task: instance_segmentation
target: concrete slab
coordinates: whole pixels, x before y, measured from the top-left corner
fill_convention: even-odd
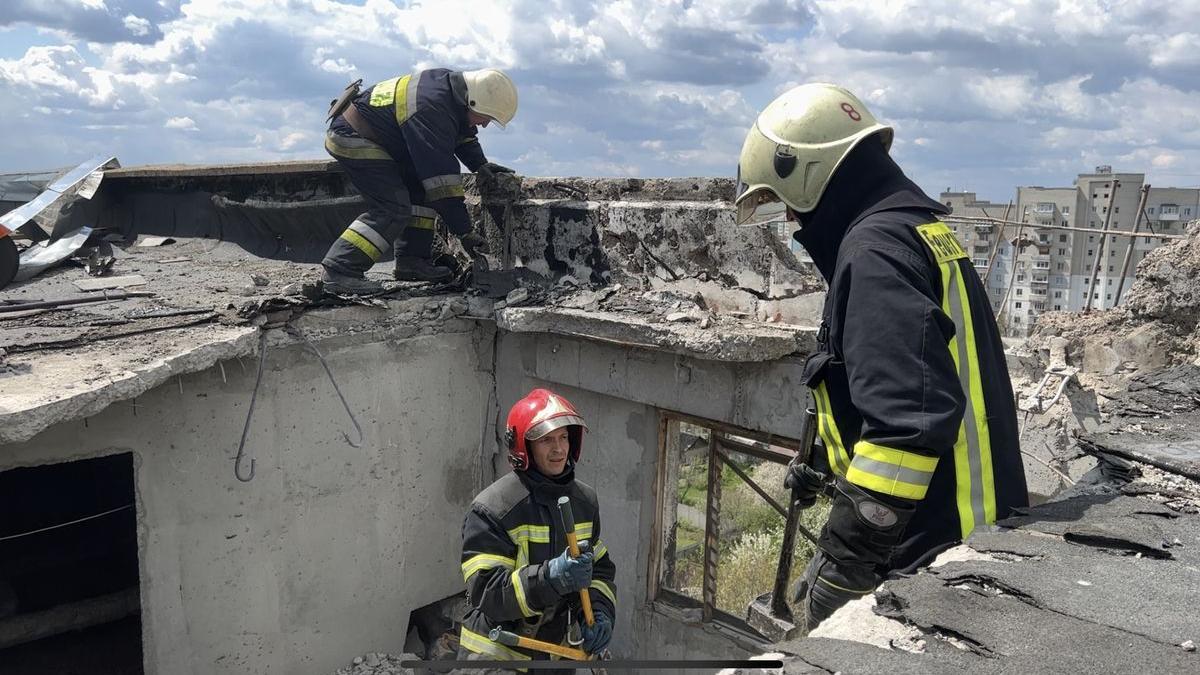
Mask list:
[[[737,326],[715,325],[707,330],[685,323],[655,323],[643,318],[609,313],[547,307],[507,308],[497,312],[497,325],[504,330],[515,333],[547,333],[580,337],[592,340],[726,362],[761,362],[774,360],[796,353],[808,354],[815,346],[815,330],[791,327],[776,327],[766,324],[743,323]]]

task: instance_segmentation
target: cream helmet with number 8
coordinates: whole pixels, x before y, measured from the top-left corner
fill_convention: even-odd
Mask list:
[[[503,128],[512,120],[517,111],[518,99],[516,86],[504,71],[496,69],[483,69],[463,72],[463,76],[467,87],[468,107],[474,112],[492,118]]]
[[[759,115],[746,137],[739,160],[737,194],[735,200],[737,224],[784,220],[784,206],[796,212],[807,213],[816,207],[834,172],[854,147],[864,139],[874,136],[889,150],[893,139],[893,127],[879,123],[858,98],[842,87],[825,83],[810,83],[793,88],[772,101]]]

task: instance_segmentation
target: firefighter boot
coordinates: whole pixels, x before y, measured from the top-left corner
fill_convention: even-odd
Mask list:
[[[325,267],[321,278],[323,286],[325,292],[336,295],[364,295],[377,294],[385,290],[380,282],[367,278],[362,275],[348,275]]]
[[[402,281],[412,281],[435,282],[448,281],[452,276],[451,270],[446,267],[435,265],[430,261],[416,256],[397,256],[395,263],[395,279]]]

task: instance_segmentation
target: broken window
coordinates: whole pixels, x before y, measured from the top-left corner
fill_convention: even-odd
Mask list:
[[[772,592],[779,558],[789,495],[783,486],[787,465],[796,452],[797,442],[672,413],[663,413],[660,429],[659,517],[657,555],[650,572],[657,582],[656,599],[676,607],[701,609],[704,621],[716,621],[745,630],[749,605],[758,597]],[[813,545],[797,532],[788,589],[814,553]],[[828,503],[821,499],[817,506],[803,512],[799,522],[810,531],[818,532],[828,514]]]
[[[13,469],[0,473],[0,591],[0,671],[7,673],[77,672],[142,673],[139,566],[133,456],[127,453],[64,463]]]

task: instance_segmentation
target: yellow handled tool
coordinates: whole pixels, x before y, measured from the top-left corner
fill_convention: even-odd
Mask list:
[[[563,658],[578,661],[585,661],[590,660],[590,656],[582,650],[521,636],[508,631],[504,631],[499,628],[494,628],[489,633],[488,637],[494,642],[510,647],[519,647],[559,656]]]
[[[577,558],[581,555],[575,530],[575,523],[569,497],[561,496],[557,502],[569,550],[572,558]],[[587,626],[594,626],[594,617],[589,594],[587,589],[580,589],[581,603]]]

